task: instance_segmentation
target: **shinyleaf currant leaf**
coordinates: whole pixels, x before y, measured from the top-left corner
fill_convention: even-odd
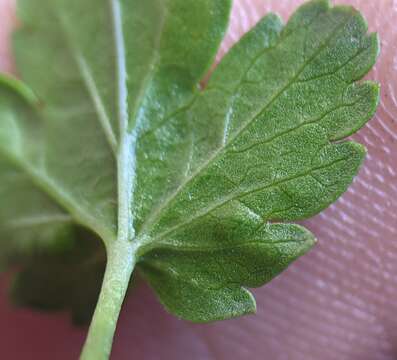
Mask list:
[[[80,286],[90,279],[96,284],[101,277],[104,252],[99,245],[87,245],[87,236],[80,227],[88,229],[102,240],[106,249],[107,265],[97,306],[82,355],[83,359],[104,359],[108,357],[118,316],[134,267],[138,267],[169,311],[180,317],[199,322],[230,318],[255,311],[255,300],[246,287],[257,287],[269,281],[314,244],[314,237],[303,227],[285,222],[308,218],[324,209],[344,192],[357,173],[365,152],[362,146],[354,142],[341,141],[364,125],[374,114],[378,102],[379,86],[371,82],[357,83],[372,67],[378,55],[379,46],[376,34],[367,35],[366,23],[355,9],[342,6],[331,7],[326,0],[314,0],[303,5],[284,26],[279,17],[272,14],[265,17],[231,49],[213,73],[205,89],[200,90],[198,84],[212,64],[228,23],[230,0],[19,0],[19,16],[23,25],[14,35],[14,46],[18,70],[24,83],[3,77],[0,86],[0,181],[2,200],[0,218],[4,266],[12,260],[26,265],[16,280],[13,293],[17,301],[35,306],[72,308],[77,319],[83,318],[99,288]],[[52,299],[32,296],[32,292],[48,295],[55,284],[69,294]],[[69,283],[67,275],[70,269],[79,276]],[[58,274],[56,283],[49,273]]]

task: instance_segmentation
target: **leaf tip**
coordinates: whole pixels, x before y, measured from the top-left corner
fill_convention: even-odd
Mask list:
[[[365,81],[364,84],[368,86],[370,90],[371,94],[370,101],[369,100],[370,106],[370,110],[368,118],[371,119],[375,114],[380,103],[381,93],[381,84],[377,82],[373,81]]]
[[[368,38],[370,39],[372,46],[375,51],[373,53],[374,63],[375,63],[380,54],[381,50],[381,43],[380,36],[378,32],[373,32],[369,34],[368,33]]]
[[[246,292],[249,299],[249,301],[247,301],[246,306],[245,313],[244,311],[243,315],[251,315],[256,314],[257,310],[257,307],[256,300],[252,293],[248,290],[244,288],[244,289]]]
[[[367,154],[367,148],[363,145],[360,143],[354,142],[350,142],[351,146],[357,153],[359,157],[364,156]]]
[[[349,154],[350,159],[351,157],[352,176],[352,180],[353,180],[355,176],[359,171],[366,157],[367,153],[367,148],[363,145],[360,143],[353,141],[349,141],[342,144],[349,148],[348,149],[347,151]]]
[[[309,230],[304,227],[299,225],[295,225],[301,232],[301,237],[300,241],[302,242],[301,250],[301,254],[299,255],[303,255],[309,251],[316,245],[318,241],[316,237]]]

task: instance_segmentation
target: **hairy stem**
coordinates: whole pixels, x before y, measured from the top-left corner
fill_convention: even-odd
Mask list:
[[[130,241],[120,241],[120,239],[108,247],[108,259],[101,291],[94,315],[89,330],[88,334],[81,356],[81,360],[107,360],[110,355],[112,344],[117,322],[121,308],[135,263],[135,251]]]

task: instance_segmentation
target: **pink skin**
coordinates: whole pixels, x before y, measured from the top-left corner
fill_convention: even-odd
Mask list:
[[[344,0],[335,2],[351,3],[362,11],[369,21],[370,31],[379,31],[382,41],[382,55],[369,77],[382,83],[382,101],[376,116],[355,138],[367,146],[369,153],[364,167],[352,187],[336,204],[305,224],[318,236],[319,242],[315,249],[298,261],[270,284],[255,291],[258,304],[258,315],[206,325],[196,325],[181,321],[166,313],[146,286],[140,286],[133,297],[129,298],[122,313],[116,337],[112,359],[179,360],[213,359],[330,360],[391,360],[397,358],[397,127],[397,47],[397,2],[393,0]],[[11,360],[23,359],[60,360],[77,359],[86,331],[72,327],[66,314],[46,315],[13,309],[6,300],[6,291],[3,285],[0,289],[0,344],[1,358]],[[302,0],[235,0],[231,28],[222,48],[222,53],[258,20],[262,15],[271,10],[279,12],[285,19]],[[15,23],[14,0],[0,0],[0,71],[13,71],[13,64],[9,49],[9,33]]]

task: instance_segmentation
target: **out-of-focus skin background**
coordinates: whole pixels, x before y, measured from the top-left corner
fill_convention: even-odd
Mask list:
[[[366,163],[351,189],[335,204],[318,216],[306,223],[319,239],[319,243],[313,251],[298,261],[270,284],[255,291],[258,304],[258,315],[206,325],[195,325],[176,319],[164,311],[146,285],[139,286],[134,295],[127,300],[120,320],[113,351],[112,359],[177,360],[221,359],[244,360],[397,360],[397,40],[397,0],[345,0],[336,2],[350,3],[362,11],[369,21],[370,30],[379,32],[382,42],[382,54],[375,69],[368,77],[382,83],[382,101],[376,116],[355,138],[366,145],[369,151]],[[73,328],[66,314],[47,315],[11,308],[6,299],[5,278],[0,287],[0,358],[10,360],[34,359],[47,360],[62,360],[77,359],[85,336],[85,329]],[[285,20],[301,0],[235,0],[230,30],[221,50],[221,54],[268,11],[278,11]],[[14,14],[15,0],[0,0],[0,71],[15,71],[9,47],[9,32],[16,23]]]

